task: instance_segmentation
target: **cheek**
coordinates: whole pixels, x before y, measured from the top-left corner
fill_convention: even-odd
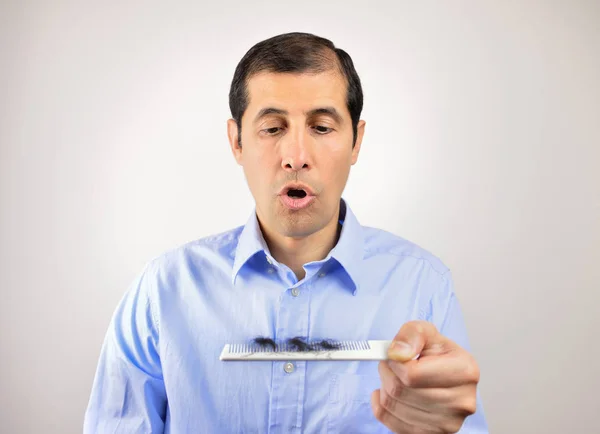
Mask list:
[[[275,153],[266,146],[253,144],[252,149],[246,149],[246,155],[244,155],[244,162],[249,166],[258,171],[266,169],[271,169],[276,162],[277,159]]]
[[[334,199],[341,194],[346,184],[348,177],[348,171],[346,166],[336,166],[332,164],[326,168],[321,179],[322,184],[326,187],[327,196]]]
[[[251,189],[256,193],[269,188],[273,182],[274,177],[273,172],[274,174],[273,166],[267,156],[262,156],[255,154],[257,155],[249,155],[245,156],[244,162],[243,166],[246,178]]]
[[[352,162],[352,153],[348,151],[347,147],[340,146],[335,148],[329,153],[328,158],[324,158],[322,162],[325,176],[329,181],[338,183],[343,182],[347,179]]]

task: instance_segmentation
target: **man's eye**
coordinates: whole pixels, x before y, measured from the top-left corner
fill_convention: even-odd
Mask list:
[[[312,127],[320,134],[326,134],[332,131],[333,130],[332,128],[320,125],[319,125]]]
[[[268,135],[275,135],[282,129],[279,127],[273,127],[265,129],[262,131],[264,132]]]

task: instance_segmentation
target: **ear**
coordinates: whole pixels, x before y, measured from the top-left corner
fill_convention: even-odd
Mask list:
[[[363,137],[366,123],[363,119],[358,122],[357,129],[357,136],[356,141],[354,147],[352,151],[352,160],[351,164],[353,165],[357,162],[359,153],[360,151]]]
[[[242,149],[239,143],[239,132],[237,124],[234,119],[229,119],[227,122],[227,133],[230,145],[233,155],[236,160],[238,164],[242,165]]]

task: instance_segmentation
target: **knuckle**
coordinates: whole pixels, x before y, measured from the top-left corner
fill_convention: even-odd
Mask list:
[[[425,332],[425,328],[427,327],[427,323],[423,321],[418,321],[414,323],[414,328],[417,333],[421,334]]]
[[[378,405],[373,409],[373,413],[375,417],[378,421],[383,422],[386,411],[384,407],[382,405]]]
[[[402,331],[407,332],[415,332],[422,333],[427,323],[425,321],[419,320],[415,320],[405,323],[404,325],[401,329]]]
[[[418,375],[415,370],[408,369],[402,376],[402,382],[406,388],[407,387],[411,388],[413,387],[418,383],[419,379]]]
[[[425,329],[427,329],[427,331],[435,333],[439,331],[438,330],[436,326],[431,322],[423,321],[424,330]]]
[[[412,322],[412,325],[414,329],[415,330],[420,334],[422,334],[428,332],[433,335],[437,330],[436,326],[431,322],[429,321],[421,320],[417,320]]]
[[[472,415],[476,412],[477,408],[477,399],[475,395],[470,396],[459,399],[456,400],[456,404],[453,406],[452,413],[454,417],[462,423],[467,417]]]
[[[477,402],[476,395],[474,394],[464,399],[461,406],[461,409],[465,417],[471,415],[475,413],[477,408]]]
[[[464,419],[455,418],[451,418],[443,424],[441,432],[446,433],[455,433],[459,432],[464,422]]]
[[[389,394],[385,393],[381,395],[380,402],[381,407],[387,410],[392,410],[393,408],[393,401],[392,397]]]
[[[386,392],[392,397],[397,398],[401,397],[404,388],[403,384],[398,380],[395,380],[387,384]]]
[[[470,361],[467,365],[465,369],[465,374],[469,381],[474,383],[478,383],[480,379],[480,370],[478,365],[476,361],[471,357]]]

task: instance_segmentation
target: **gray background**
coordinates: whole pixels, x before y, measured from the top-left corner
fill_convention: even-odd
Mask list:
[[[150,258],[181,243],[245,223],[253,203],[241,171],[231,156],[226,137],[227,91],[236,63],[254,42],[287,31],[310,31],[329,38],[352,55],[364,85],[366,133],[361,156],[344,194],[362,223],[388,229],[436,253],[452,269],[470,333],[474,353],[482,368],[481,391],[492,433],[598,433],[600,369],[597,333],[600,307],[600,6],[594,1],[543,2],[311,1],[297,2],[101,2],[3,1],[0,7],[0,431],[8,433],[80,433],[101,343],[111,315],[128,284]]]

